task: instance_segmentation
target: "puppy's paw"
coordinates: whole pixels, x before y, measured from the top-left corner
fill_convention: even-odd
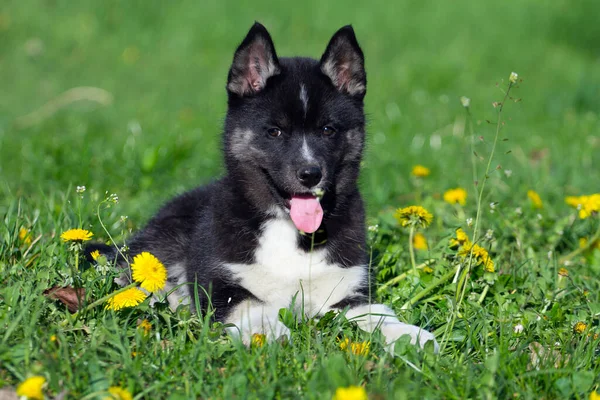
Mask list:
[[[285,336],[289,339],[290,337],[290,330],[281,322],[277,320],[271,320],[267,323],[253,324],[242,324],[226,328],[226,330],[231,337],[238,340],[241,340],[243,344],[249,347],[252,343],[253,336],[257,334],[265,336],[267,342],[273,342]]]
[[[396,340],[405,335],[409,335],[411,344],[418,344],[422,349],[428,341],[433,341],[434,353],[439,353],[439,346],[433,334],[417,326],[412,325],[399,322],[389,323],[390,322],[382,324],[381,331],[386,339],[386,343],[390,346],[389,350],[393,352],[393,345]]]

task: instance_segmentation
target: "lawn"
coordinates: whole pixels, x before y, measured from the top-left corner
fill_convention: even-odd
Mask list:
[[[109,387],[121,387],[140,399],[234,398],[331,399],[339,387],[362,386],[370,399],[556,398],[591,399],[600,386],[600,243],[600,215],[565,202],[566,197],[600,193],[600,30],[593,0],[548,2],[508,0],[501,2],[370,1],[358,3],[310,1],[293,5],[267,2],[129,1],[4,0],[0,5],[0,367],[0,399],[30,376],[43,376],[45,398],[106,399]],[[42,294],[49,288],[73,284],[85,287],[87,304],[115,291],[114,268],[91,265],[78,257],[78,246],[61,241],[60,234],[70,228],[89,229],[97,240],[122,242],[148,219],[164,200],[221,175],[220,135],[226,104],[225,82],[233,51],[255,19],[269,28],[280,56],[303,55],[320,57],[331,35],[341,26],[352,22],[364,52],[369,82],[366,100],[369,136],[360,185],[368,206],[368,221],[376,299],[392,306],[402,320],[434,331],[442,348],[439,356],[398,342],[394,356],[386,353],[380,336],[364,334],[338,314],[318,320],[295,320],[283,309],[280,316],[293,332],[289,341],[245,348],[222,334],[222,327],[182,307],[172,313],[165,304],[139,306],[114,312],[101,305],[72,315],[63,304]],[[418,204],[433,214],[433,223],[417,232],[414,266],[410,254],[410,231],[394,218],[395,209]],[[464,188],[466,203],[448,204],[447,189]],[[458,228],[487,255],[473,258]],[[370,344],[368,353],[339,345],[345,341]],[[415,164],[429,168],[428,176],[418,177],[412,173]]]

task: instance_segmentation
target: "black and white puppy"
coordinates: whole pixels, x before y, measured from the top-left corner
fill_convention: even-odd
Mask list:
[[[304,313],[311,318],[333,310],[346,310],[346,317],[357,321],[361,328],[368,331],[380,328],[388,344],[408,333],[414,343],[436,342],[432,334],[415,326],[400,322],[389,307],[370,303],[364,208],[357,182],[365,138],[365,120],[363,101],[366,91],[366,77],[363,54],[351,26],[345,26],[335,33],[320,60],[305,58],[278,58],[271,37],[263,25],[255,23],[235,53],[227,81],[228,103],[223,139],[226,175],[216,182],[180,195],[165,205],[129,243],[129,258],[146,250],[159,258],[168,269],[167,291],[177,288],[168,298],[171,307],[189,303],[197,283],[202,309],[213,308],[216,320],[235,325],[227,330],[248,344],[254,333],[262,333],[272,340],[290,332],[278,317],[279,309],[293,306],[296,313]]]

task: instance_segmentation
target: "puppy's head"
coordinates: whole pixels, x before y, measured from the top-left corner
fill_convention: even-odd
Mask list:
[[[363,108],[363,101],[366,91],[366,77],[363,54],[358,44],[352,27],[348,26],[342,28],[334,34],[319,61],[308,58],[278,58],[271,38],[264,26],[255,23],[235,53],[227,84],[229,106],[226,119],[224,142],[226,162],[229,174],[242,189],[247,198],[261,211],[281,214],[289,212],[298,229],[306,232],[315,231],[322,220],[302,221],[298,215],[320,214],[325,217],[343,204],[345,199],[356,191],[356,184],[364,143],[365,118]]]

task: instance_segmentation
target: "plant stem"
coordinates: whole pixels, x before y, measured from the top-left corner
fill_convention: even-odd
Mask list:
[[[483,291],[482,292],[478,300],[478,304],[482,304],[489,290],[489,288],[490,286],[486,284]]]
[[[575,250],[570,253],[559,258],[559,264],[563,264],[589,249],[591,246],[595,245],[595,242],[600,239],[600,224],[599,224],[598,228],[594,235],[589,239],[586,245]]]
[[[428,286],[408,301],[401,307],[401,310],[405,310],[409,308],[409,307],[417,302],[424,297],[430,292],[437,287],[443,284],[452,278],[455,272],[454,269],[448,272],[439,279]]]
[[[414,250],[413,242],[414,238],[414,234],[415,228],[412,224],[410,229],[409,236],[409,250],[411,261],[412,269],[415,276],[417,276],[417,272],[416,265]]]

